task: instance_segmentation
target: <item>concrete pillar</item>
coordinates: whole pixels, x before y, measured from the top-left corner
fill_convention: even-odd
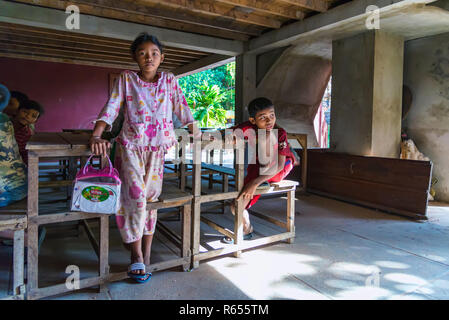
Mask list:
[[[235,123],[237,124],[242,122],[248,120],[247,106],[252,99],[256,98],[256,56],[253,54],[243,54],[236,57],[236,72],[235,79],[236,77],[235,98]]]
[[[401,37],[385,33],[380,30],[374,30],[348,38],[338,40],[333,42],[332,49],[332,101],[330,134],[331,132],[330,146],[333,151],[361,155],[398,158],[400,149],[403,71],[404,39]]]

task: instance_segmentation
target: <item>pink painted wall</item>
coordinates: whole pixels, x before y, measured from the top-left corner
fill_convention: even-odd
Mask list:
[[[31,100],[35,100],[43,106],[45,113],[38,121],[36,125],[36,131],[55,132],[63,129],[90,129],[94,126],[90,122],[95,119],[101,109],[107,101],[109,89],[109,73],[121,73],[121,70],[117,69],[49,62],[44,62],[0,57],[0,83],[7,86],[9,90],[20,91],[28,95]]]

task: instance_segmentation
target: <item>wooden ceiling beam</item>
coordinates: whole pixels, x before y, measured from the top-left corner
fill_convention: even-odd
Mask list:
[[[57,40],[66,41],[96,46],[105,50],[114,50],[126,52],[128,55],[131,42],[129,41],[121,41],[117,39],[102,38],[91,36],[86,36],[65,32],[60,32],[53,30],[44,29],[19,25],[0,23],[0,33],[14,35],[21,37],[25,34],[27,36],[39,39],[46,39],[50,38]],[[174,48],[170,47],[164,47],[164,53],[179,57],[184,57],[195,60],[209,55],[208,53]]]
[[[272,15],[280,16],[281,17],[291,19],[300,20],[304,19],[305,15],[304,11],[298,10],[292,10],[291,8],[280,6],[272,1],[266,2],[254,0],[217,0],[217,2],[225,3],[231,5],[238,6],[250,9]]]
[[[293,5],[298,7],[315,11],[320,12],[326,12],[329,8],[329,4],[327,1],[323,0],[279,0],[281,1],[288,4]]]
[[[183,12],[164,9],[158,6],[152,7],[140,3],[135,1],[111,0],[71,0],[75,4],[83,4],[91,6],[91,11],[95,8],[102,8],[106,10],[116,10],[131,14],[135,17],[140,15],[164,19],[183,23],[187,23],[203,27],[201,28],[193,29],[198,32],[205,28],[220,29],[236,33],[241,33],[246,36],[256,36],[261,34],[263,28],[233,23],[229,23],[229,20],[221,19],[215,19],[208,17],[201,17]],[[84,12],[88,14],[90,12]]]
[[[80,29],[67,30],[65,22],[68,16],[64,11],[52,9],[34,5],[28,5],[21,3],[5,1],[0,1],[0,22],[4,22],[24,25],[87,35],[94,35],[109,38],[115,38],[129,41],[133,41],[140,32],[145,31],[158,37],[165,46],[197,51],[235,56],[241,53],[244,49],[243,42],[234,40],[222,39],[217,37],[203,35],[164,28],[154,27],[149,25],[120,21],[116,19],[110,19],[84,14],[80,14]],[[32,2],[38,2],[41,0],[33,0]]]
[[[6,43],[2,46],[2,50],[7,50],[10,52],[26,53],[27,52],[40,55],[49,56],[54,56],[58,55],[62,57],[88,60],[95,61],[103,61],[109,63],[136,64],[132,59],[128,59],[113,57],[102,54],[90,53],[84,52],[60,49],[55,48],[43,47],[38,47],[30,45],[22,44],[6,44]],[[183,64],[181,63],[167,61],[163,61],[163,65],[170,66],[177,67]]]
[[[0,50],[0,57],[5,57],[9,58],[30,60],[39,61],[44,61],[49,62],[70,64],[81,65],[85,65],[106,68],[110,68],[122,70],[126,69],[138,71],[138,66],[116,64],[110,63],[100,62],[102,61],[96,62],[78,59],[55,57],[44,56],[40,56],[32,54],[22,53],[12,53]],[[170,69],[164,69],[167,70],[172,70]]]
[[[75,51],[82,51],[94,53],[98,53],[113,57],[128,59],[132,59],[128,50],[119,50],[117,49],[113,50],[95,45],[89,44],[83,44],[78,42],[61,40],[57,40],[46,38],[40,38],[31,36],[27,36],[10,34],[5,34],[0,32],[0,42],[12,44],[29,44],[38,47],[43,46],[48,47],[69,49]],[[170,61],[184,63],[189,63],[197,59],[194,59],[183,56],[176,56],[169,53],[165,55],[165,61]]]
[[[229,39],[244,41],[248,40],[250,36],[260,35],[261,31],[254,28],[241,28],[227,24],[226,28],[216,27],[207,24],[214,22],[210,19],[198,19],[189,23],[180,21],[175,19],[168,19],[162,14],[154,15],[143,14],[138,11],[131,12],[131,10],[117,9],[94,4],[96,1],[66,1],[60,0],[56,1],[48,0],[16,0],[16,2],[63,10],[69,5],[74,4],[78,6],[81,14],[85,14],[143,24],[159,27],[190,32]],[[122,6],[127,4],[122,1],[117,4]]]
[[[244,23],[257,25],[270,28],[277,29],[281,27],[282,22],[274,18],[269,18],[242,10],[238,8],[233,8],[222,4],[217,1],[191,0],[166,0],[162,1],[154,0],[138,0],[135,2],[155,6],[169,6],[176,9],[186,10],[202,14],[215,16],[226,17],[233,20]],[[133,0],[124,0],[128,2]]]

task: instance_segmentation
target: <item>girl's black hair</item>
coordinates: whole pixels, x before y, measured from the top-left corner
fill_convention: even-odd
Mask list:
[[[18,100],[19,104],[19,106],[21,105],[28,100],[28,96],[25,94],[21,92],[17,91],[12,91],[10,92],[11,96],[10,98],[14,98]]]
[[[163,49],[162,45],[156,37],[145,32],[141,32],[136,38],[131,45],[130,49],[132,56],[135,56],[136,51],[139,45],[146,42],[151,42],[157,46],[162,54],[163,53]]]
[[[257,112],[270,108],[274,107],[272,101],[267,98],[263,97],[253,99],[249,104],[248,107],[248,111],[249,117],[255,118],[254,117],[256,116]]]
[[[19,105],[19,110],[22,109],[35,110],[39,112],[39,117],[43,115],[44,114],[44,110],[42,106],[38,103],[35,101],[31,100],[27,100],[25,101]]]

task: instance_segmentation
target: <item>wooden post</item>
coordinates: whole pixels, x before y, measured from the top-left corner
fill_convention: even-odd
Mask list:
[[[236,148],[235,155],[235,183],[236,189],[239,193],[243,190],[244,174],[244,142],[237,139],[237,143]],[[243,210],[246,208],[243,208],[243,199],[236,201],[234,220],[234,244],[238,246],[243,243]],[[241,250],[234,252],[234,257],[240,257],[241,253]]]
[[[287,232],[295,232],[295,190],[293,190],[288,192],[287,199],[287,220],[286,224],[287,228]],[[287,242],[291,244],[294,242],[294,238],[291,238],[287,239]]]
[[[28,157],[28,187],[27,210],[27,233],[28,241],[27,245],[28,249],[27,266],[27,293],[38,288],[38,224],[30,221],[30,218],[38,216],[38,156],[33,152],[29,150]]]
[[[109,265],[108,261],[109,257],[109,215],[104,215],[99,218],[100,228],[100,245],[99,268],[99,276],[102,278],[106,278],[109,274]],[[104,292],[107,290],[107,286],[102,281],[99,288],[99,292]]]
[[[188,203],[182,207],[182,215],[181,219],[182,223],[182,244],[181,257],[183,258],[191,256],[190,250],[191,246],[190,247],[191,233],[191,205],[192,204]],[[190,268],[190,263],[186,263],[182,266],[184,271],[188,271]]]
[[[24,229],[14,231],[13,254],[13,295],[24,295]]]
[[[192,186],[193,197],[192,202],[192,256],[199,253],[200,231],[200,226],[201,204],[200,200],[201,194],[201,142],[194,139],[193,144],[193,163]],[[196,268],[199,267],[199,261],[192,261],[192,268]]]

